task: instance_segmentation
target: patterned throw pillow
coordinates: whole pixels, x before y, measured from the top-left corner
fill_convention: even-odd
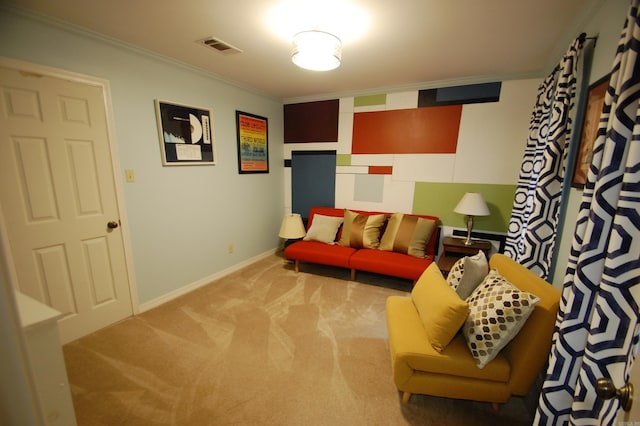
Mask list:
[[[518,289],[501,276],[497,270],[491,270],[484,280],[476,289],[466,301],[469,305],[470,312],[462,329],[469,348],[479,368],[484,368],[518,333],[540,300],[537,296]]]
[[[345,209],[344,216],[344,220],[342,234],[338,245],[356,248],[368,248],[373,249],[378,248],[381,229],[385,222],[386,218],[386,214],[364,215]]]
[[[458,259],[451,268],[447,276],[446,280],[449,285],[453,290],[457,290],[457,288],[463,276],[464,272],[465,261],[466,257],[461,257],[463,258]]]
[[[315,214],[312,220],[311,226],[303,240],[308,241],[317,241],[332,244],[335,242],[336,235],[339,228],[343,221],[343,217],[338,217]]]
[[[424,258],[426,246],[436,228],[436,223],[435,221],[401,213],[394,213],[390,218],[380,242],[379,250],[392,251],[406,254],[420,258]]]

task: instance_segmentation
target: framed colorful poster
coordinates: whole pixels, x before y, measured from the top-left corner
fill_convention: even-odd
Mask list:
[[[157,122],[162,156],[163,165],[167,166],[182,165],[215,165],[216,159],[212,128],[212,115],[211,110],[157,100],[155,102]]]
[[[239,111],[236,111],[237,142],[238,148],[238,163],[239,173],[269,173],[268,150],[268,122],[267,118],[252,114]]]
[[[591,162],[594,144],[596,139],[601,115],[604,103],[605,95],[609,85],[610,75],[607,75],[591,85],[588,90],[587,98],[580,139],[571,186],[578,188],[583,188],[586,182],[587,176]]]

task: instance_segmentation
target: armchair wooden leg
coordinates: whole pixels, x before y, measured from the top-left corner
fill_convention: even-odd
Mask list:
[[[355,269],[351,269],[351,281],[355,281],[356,277],[356,271]]]
[[[404,404],[408,404],[410,399],[412,395],[412,394],[408,392],[403,392],[402,399],[402,403]]]
[[[295,260],[295,266],[294,268],[296,273],[298,273],[300,269],[299,267],[300,263],[299,260]]]
[[[493,410],[497,413],[499,412],[500,405],[498,404],[500,403],[494,402],[493,401],[492,406]]]

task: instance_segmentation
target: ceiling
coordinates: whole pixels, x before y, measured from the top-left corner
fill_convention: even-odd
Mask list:
[[[69,0],[4,0],[5,4],[12,4],[185,63],[207,71],[226,81],[287,101],[352,94],[361,94],[434,87],[438,85],[473,83],[516,78],[542,77],[557,62],[584,25],[602,5],[603,0],[367,0]],[[296,67],[290,60],[291,36],[298,31],[318,29],[332,32],[343,40],[342,65],[335,70],[324,72],[307,71]],[[211,35],[239,49],[241,53],[223,54],[196,42]],[[292,7],[304,16],[285,14],[286,7]]]

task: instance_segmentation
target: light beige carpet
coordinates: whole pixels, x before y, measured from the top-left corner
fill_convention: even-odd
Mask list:
[[[162,306],[65,345],[64,354],[79,425],[501,425],[532,424],[522,398],[512,398],[496,415],[489,404],[416,395],[404,406],[392,382],[385,315],[385,301],[388,296],[410,292],[411,282],[361,273],[357,282],[349,281],[348,270],[303,264],[301,273],[294,273],[291,264],[278,255],[273,255],[233,274]]]

